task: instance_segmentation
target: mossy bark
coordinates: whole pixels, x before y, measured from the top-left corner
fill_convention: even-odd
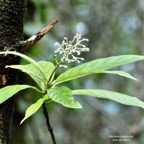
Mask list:
[[[0,51],[1,51],[9,50],[20,51],[19,41],[23,40],[23,23],[25,7],[25,0],[0,0]],[[12,118],[14,99],[14,97],[4,103],[0,105],[0,144],[9,144],[10,142],[10,127]],[[1,88],[8,85],[15,84],[17,77],[17,71],[12,69],[5,69],[5,66],[8,65],[14,64],[18,64],[20,60],[19,57],[14,56],[10,55],[0,55],[0,88]]]

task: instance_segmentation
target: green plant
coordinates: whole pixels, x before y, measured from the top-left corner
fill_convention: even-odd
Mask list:
[[[80,34],[76,34],[71,42],[66,38],[62,41],[62,45],[56,42],[58,48],[55,52],[54,59],[55,57],[55,64],[51,62],[47,61],[41,61],[37,62],[25,55],[15,51],[10,51],[0,52],[1,55],[5,55],[9,54],[18,56],[26,60],[31,64],[23,65],[14,65],[6,66],[6,68],[18,69],[26,73],[37,83],[37,87],[32,86],[28,85],[11,85],[0,89],[0,104],[4,102],[18,92],[25,89],[31,88],[35,90],[39,93],[41,93],[41,96],[38,101],[30,106],[26,111],[25,116],[21,122],[21,124],[38,110],[42,105],[47,122],[48,127],[50,127],[49,119],[45,105],[45,103],[48,103],[52,101],[63,105],[68,108],[72,108],[79,109],[83,107],[79,102],[74,100],[74,95],[87,95],[100,98],[104,98],[108,99],[113,100],[122,104],[134,106],[138,106],[144,109],[144,103],[135,97],[130,96],[123,94],[106,90],[98,89],[88,89],[72,90],[63,84],[65,82],[92,74],[101,73],[105,73],[116,74],[128,78],[137,80],[129,74],[123,71],[106,71],[115,67],[137,61],[144,60],[144,56],[134,55],[128,55],[114,56],[106,58],[97,59],[80,65],[67,70],[64,68],[67,68],[66,62],[70,63],[75,62],[81,63],[79,62],[85,59],[81,57],[79,57],[80,53],[89,51],[89,48],[85,47],[86,46],[81,43],[89,39],[82,39]],[[56,70],[62,67],[65,71],[57,77],[55,77]],[[55,139],[52,131],[50,131],[54,143],[56,144]],[[62,58],[58,59],[58,54],[60,54]],[[3,75],[3,80],[5,77]]]

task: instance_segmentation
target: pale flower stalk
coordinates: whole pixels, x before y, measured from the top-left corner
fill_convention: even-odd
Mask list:
[[[83,44],[81,43],[85,41],[89,41],[89,40],[85,38],[81,38],[81,35],[77,33],[74,37],[72,41],[69,41],[68,38],[65,37],[61,44],[57,42],[54,44],[59,47],[58,48],[55,52],[56,53],[58,53],[62,55],[61,62],[64,62],[65,61],[69,63],[75,62],[75,61],[79,63],[83,60],[85,59],[81,57],[78,56],[83,52],[89,52],[89,48],[88,48]],[[64,66],[65,65],[60,65],[60,67]]]

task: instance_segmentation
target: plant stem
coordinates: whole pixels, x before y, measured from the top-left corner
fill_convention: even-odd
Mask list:
[[[54,74],[59,66],[62,62],[61,61],[58,63],[57,64],[55,67],[55,68],[51,74],[49,79],[48,82],[48,83],[52,81],[51,80]]]
[[[51,137],[53,144],[56,144],[55,136],[54,135],[53,130],[50,123],[49,119],[49,115],[47,109],[45,105],[45,101],[42,106],[43,108],[43,113],[45,117],[47,126],[47,128],[51,136]]]

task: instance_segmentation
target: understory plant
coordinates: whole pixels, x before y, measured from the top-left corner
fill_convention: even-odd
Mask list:
[[[25,55],[15,51],[8,51],[0,52],[0,55],[13,55],[18,56],[28,61],[29,63],[25,65],[9,65],[5,67],[8,68],[17,69],[27,74],[37,83],[37,87],[25,84],[26,85],[20,85],[18,84],[14,85],[10,85],[0,89],[0,104],[4,102],[15,94],[22,90],[30,88],[36,91],[42,95],[34,104],[30,105],[26,111],[25,115],[20,124],[21,124],[27,119],[35,113],[36,113],[39,108],[42,107],[49,129],[51,128],[50,133],[54,144],[56,143],[52,129],[50,126],[47,110],[45,104],[52,102],[58,103],[68,108],[81,109],[82,105],[74,99],[74,96],[79,96],[84,95],[99,98],[103,98],[112,100],[120,103],[126,105],[136,106],[144,108],[144,102],[143,102],[135,97],[120,93],[107,90],[99,89],[77,89],[73,90],[66,86],[64,82],[70,81],[82,77],[92,74],[106,73],[109,74],[116,74],[130,79],[137,80],[133,76],[123,71],[110,70],[113,68],[126,64],[142,60],[144,60],[144,56],[136,55],[123,55],[97,59],[81,64],[72,68],[68,69],[68,64],[75,62],[79,63],[85,59],[79,55],[83,52],[87,52],[90,50],[82,43],[88,41],[88,39],[82,38],[80,34],[76,34],[71,41],[65,37],[62,43],[55,42],[57,49],[54,56],[55,63],[48,61],[39,61],[37,62],[31,58]],[[55,75],[60,67],[64,70],[62,73],[56,77]],[[2,80],[6,80],[4,75]]]

